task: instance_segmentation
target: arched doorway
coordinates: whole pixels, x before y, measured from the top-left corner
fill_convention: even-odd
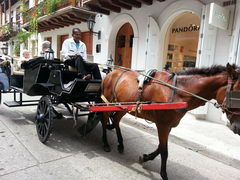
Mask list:
[[[199,16],[191,12],[186,12],[181,14],[175,18],[170,26],[169,26],[165,42],[164,58],[165,64],[165,69],[169,69],[170,72],[176,72],[180,70],[187,70],[187,69],[195,67],[196,63],[197,52],[199,37],[200,24],[200,20]]]
[[[126,23],[120,28],[117,34],[116,39],[115,57],[115,60],[114,64],[116,65],[123,66],[129,68],[131,68],[132,54],[133,41],[134,35],[132,26],[128,23]]]

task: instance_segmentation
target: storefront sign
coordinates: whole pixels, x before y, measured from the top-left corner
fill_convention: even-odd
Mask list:
[[[229,10],[214,3],[211,3],[210,6],[209,23],[210,24],[219,28],[226,30],[228,29],[229,19],[230,10]]]
[[[200,27],[201,26],[195,25],[191,25],[188,27],[184,27],[174,28],[172,29],[172,33],[187,32],[195,31],[199,31]]]

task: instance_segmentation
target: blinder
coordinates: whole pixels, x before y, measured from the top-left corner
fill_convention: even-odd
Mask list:
[[[240,91],[236,91],[232,90],[235,82],[240,80],[240,74],[239,72],[237,78],[233,79],[234,80],[230,79],[229,78],[228,82],[226,94],[226,104],[227,108],[240,109]]]

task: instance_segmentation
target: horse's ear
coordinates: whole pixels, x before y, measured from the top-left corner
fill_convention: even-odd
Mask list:
[[[235,77],[236,73],[235,69],[232,65],[231,66],[228,62],[226,66],[227,66],[227,71],[229,75],[232,79]]]

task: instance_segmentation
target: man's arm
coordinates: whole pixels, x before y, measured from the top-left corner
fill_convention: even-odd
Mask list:
[[[83,43],[83,49],[82,58],[85,60],[87,60],[87,51],[85,43]]]
[[[64,58],[65,59],[69,59],[70,58],[69,55],[70,54],[69,51],[69,46],[67,41],[66,39],[63,43],[61,53]]]

